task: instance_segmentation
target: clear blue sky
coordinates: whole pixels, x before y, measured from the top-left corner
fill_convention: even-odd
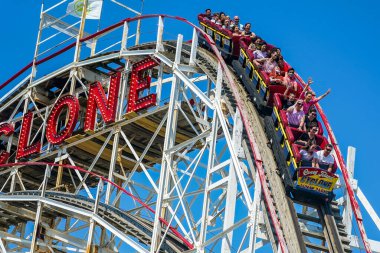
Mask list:
[[[233,1],[229,0],[209,1],[200,0],[178,1],[169,0],[165,1],[145,0],[144,13],[165,13],[184,17],[195,23],[197,14],[210,7],[213,11],[223,11],[231,15],[239,15],[242,21],[252,22],[252,30],[267,41],[280,47],[285,58],[305,80],[311,75],[315,82],[312,88],[320,95],[330,87],[333,91],[321,103],[329,119],[344,155],[346,154],[347,146],[351,145],[357,148],[355,176],[359,180],[359,185],[377,212],[380,213],[380,198],[378,187],[380,168],[376,159],[378,155],[380,115],[377,108],[376,101],[380,92],[378,63],[380,58],[380,21],[379,17],[380,1],[372,0],[356,1],[352,0],[284,1]],[[33,55],[39,19],[40,1],[19,0],[17,1],[2,1],[1,9],[2,37],[0,51],[3,60],[0,66],[0,82],[2,82],[30,61]],[[366,220],[365,224],[371,238],[380,240],[380,233],[371,221]],[[369,217],[362,208],[365,219]],[[139,1],[128,1],[135,5]],[[126,0],[118,0],[125,4]]]

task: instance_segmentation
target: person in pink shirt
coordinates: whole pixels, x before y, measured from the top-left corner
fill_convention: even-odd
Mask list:
[[[303,106],[303,110],[306,115],[309,111],[309,109],[322,99],[328,95],[330,93],[331,89],[328,89],[325,93],[317,98],[313,98],[314,93],[311,91],[307,91],[305,94],[304,102]]]
[[[287,114],[288,122],[290,126],[295,128],[299,128],[301,121],[304,118],[305,114],[303,110],[302,111],[303,104],[303,100],[299,99],[295,104],[287,109]]]
[[[285,75],[284,82],[284,84],[288,87],[294,92],[296,92],[298,88],[298,83],[295,76],[295,72],[294,68],[289,68]]]

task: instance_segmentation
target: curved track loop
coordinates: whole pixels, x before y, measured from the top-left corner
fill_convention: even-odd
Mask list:
[[[204,36],[206,40],[209,44],[224,72],[226,80],[229,85],[236,100],[237,106],[240,111],[244,126],[246,130],[252,151],[254,156],[257,169],[263,189],[264,198],[267,206],[269,209],[271,218],[273,222],[282,252],[288,252],[287,248],[281,228],[276,216],[273,204],[270,199],[270,192],[265,182],[265,174],[263,166],[263,162],[254,132],[254,130],[249,120],[250,116],[244,107],[244,103],[239,98],[239,91],[234,79],[222,57],[221,57],[215,44],[209,35],[190,22],[183,18],[167,15],[154,14],[125,19],[96,33],[81,39],[80,42],[86,41],[121,26],[126,22],[132,22],[140,19],[144,19],[162,16],[160,17],[175,19],[183,22],[191,26]],[[334,135],[325,115],[323,113],[322,109],[318,106],[320,112],[334,146],[336,149],[339,162],[344,178],[353,208],[363,242],[367,252],[371,252],[364,228],[360,210],[349,182],[349,177],[340,151],[336,143]],[[74,47],[77,43],[72,43],[64,48],[42,59],[35,62],[34,65],[38,65],[48,61]],[[1,85],[0,86],[0,90],[2,89],[18,77],[31,67],[33,66],[33,62],[26,66]]]
[[[154,214],[156,212],[141,200],[115,183],[102,176],[98,175],[94,172],[90,172],[80,167],[66,164],[58,164],[46,162],[19,162],[17,163],[0,164],[0,167],[27,166],[31,166],[44,165],[53,167],[62,167],[88,174],[93,177],[96,177],[103,181],[108,183],[117,188],[132,199],[142,205],[146,209]],[[101,203],[99,205],[107,210],[112,210],[110,217],[114,214],[120,216],[125,222],[127,228],[134,227],[141,230],[135,235],[141,242],[147,243],[151,240],[153,224],[147,226],[148,221],[139,220],[132,216],[127,214],[121,210],[112,206]],[[166,244],[163,248],[166,249],[171,249],[167,252],[180,252],[184,250],[193,249],[194,246],[173,227],[169,226],[170,229],[173,234],[168,236]],[[81,200],[77,203],[84,201],[92,204],[90,205],[79,205],[93,211],[93,201],[93,200],[81,196],[70,194],[66,194],[59,192],[46,193],[46,197],[60,201],[65,201],[65,199],[59,199],[59,196],[65,196],[69,204],[75,204],[75,201],[70,202],[70,200]],[[28,196],[32,195],[36,196],[42,193],[38,191],[27,191],[23,192],[17,192],[12,195],[24,195]],[[108,219],[110,222],[115,224],[115,227],[121,227],[117,223],[118,219]],[[166,225],[170,224],[164,219],[160,218],[161,222]],[[139,236],[143,236],[140,239]],[[128,234],[133,234],[129,232]]]

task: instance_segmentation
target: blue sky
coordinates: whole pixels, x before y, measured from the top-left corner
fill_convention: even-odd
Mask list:
[[[378,16],[380,9],[380,1],[328,0],[310,1],[301,0],[291,1],[251,1],[202,1],[198,0],[180,1],[161,1],[145,0],[144,13],[165,13],[184,17],[195,23],[197,14],[210,7],[213,11],[223,11],[231,15],[239,15],[242,21],[252,22],[252,30],[267,41],[280,47],[285,58],[306,81],[310,75],[315,81],[312,88],[320,95],[330,87],[333,92],[320,103],[329,119],[344,155],[346,154],[347,146],[351,145],[357,148],[355,176],[361,188],[377,212],[380,213],[380,196],[377,189],[380,176],[380,168],[376,159],[378,152],[377,144],[380,143],[380,136],[377,132],[380,124],[380,120],[376,101],[380,92],[378,63],[380,58],[380,50],[376,47],[380,46],[380,20]],[[40,1],[20,0],[18,1],[2,1],[1,9],[2,35],[0,54],[3,60],[0,66],[0,79],[1,83],[32,60],[39,21]],[[365,225],[371,238],[380,240],[380,234],[372,221],[366,220]],[[127,1],[136,6],[138,1]],[[362,208],[365,219],[369,217]],[[126,0],[118,0],[126,4]],[[49,4],[53,1],[46,0]],[[184,34],[189,38],[190,34]]]

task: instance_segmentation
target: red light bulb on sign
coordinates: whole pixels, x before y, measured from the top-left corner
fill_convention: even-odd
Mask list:
[[[103,87],[100,82],[91,83],[90,87],[87,105],[86,115],[85,119],[84,128],[85,131],[94,130],[97,109],[98,107],[105,123],[111,123],[115,121],[117,105],[118,101],[118,97],[120,86],[121,73],[119,71],[117,74],[111,77],[109,91],[107,100]]]
[[[14,128],[11,124],[7,123],[4,123],[0,124],[0,136],[2,135],[9,136],[13,134],[14,132]],[[1,150],[0,153],[0,164],[5,164],[7,161],[10,155],[8,151],[7,153],[6,150]]]
[[[31,112],[27,112],[29,113],[24,114],[19,138],[18,147],[16,155],[16,159],[19,159],[35,153],[39,153],[41,149],[41,144],[39,141],[34,144],[32,144],[28,146],[31,132],[31,128],[33,121],[33,113]]]
[[[51,113],[48,118],[47,125],[46,137],[49,142],[56,145],[61,144],[66,138],[70,137],[75,128],[78,119],[80,106],[77,98],[71,95],[67,95],[60,98],[55,104],[53,108]],[[66,122],[66,126],[60,131],[58,131],[58,123],[59,117],[62,112],[66,107],[68,114],[66,118],[65,117]]]
[[[131,80],[130,87],[127,112],[136,111],[152,106],[156,104],[156,94],[151,94],[145,97],[139,98],[139,93],[144,90],[150,88],[151,78],[150,76],[142,77],[145,71],[154,67],[158,65],[156,61],[151,58],[148,58],[136,63],[132,66]]]

